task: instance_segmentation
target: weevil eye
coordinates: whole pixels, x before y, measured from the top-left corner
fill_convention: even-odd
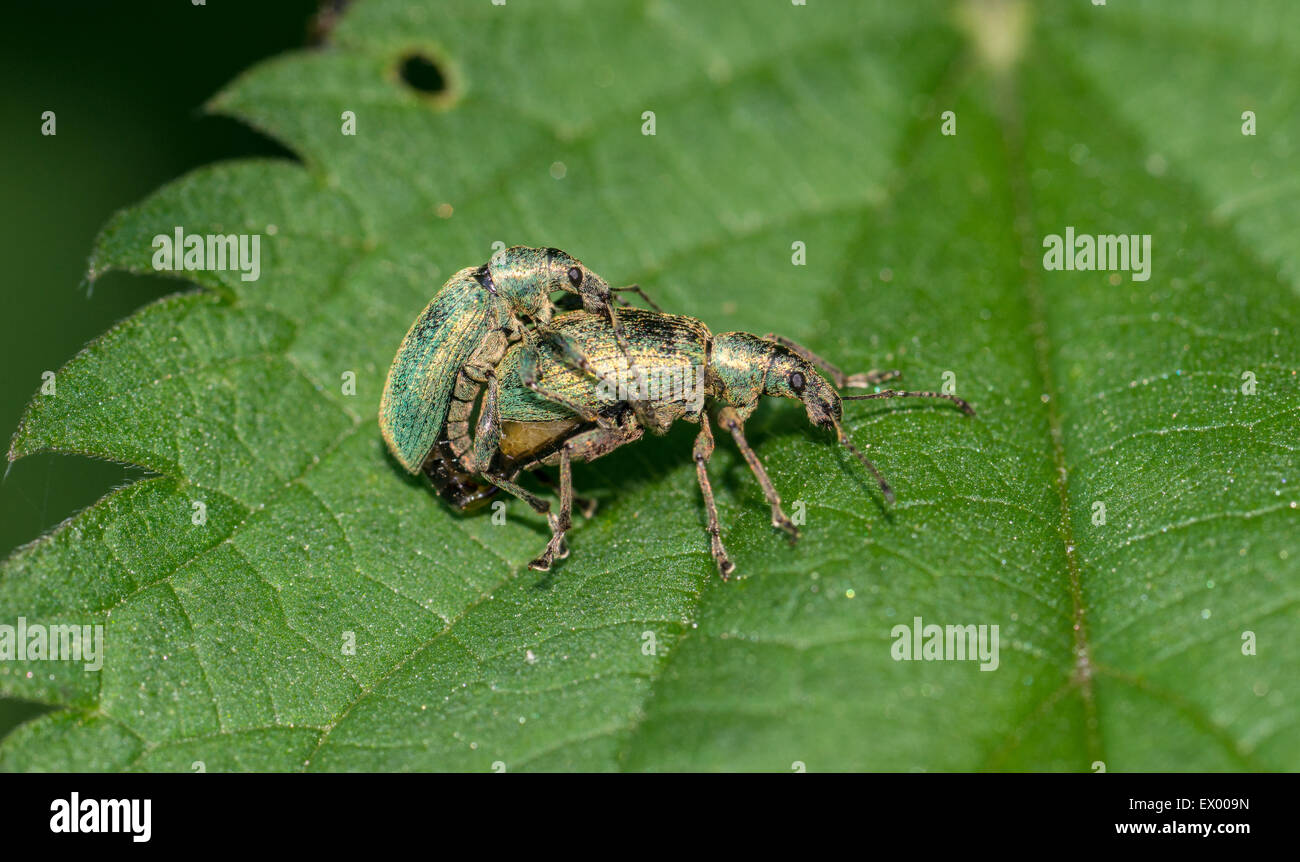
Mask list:
[[[806,383],[804,375],[800,371],[795,371],[790,374],[788,381],[791,388],[796,394],[802,393],[805,387]]]
[[[567,273],[568,279],[575,288],[581,285],[583,277],[582,271],[577,267],[570,267]]]

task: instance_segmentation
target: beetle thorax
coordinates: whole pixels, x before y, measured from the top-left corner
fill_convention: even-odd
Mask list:
[[[759,397],[763,392],[765,372],[770,357],[769,352],[773,345],[749,333],[729,332],[716,335],[712,341],[709,365],[709,393],[711,397],[740,411],[746,416],[756,405]]]

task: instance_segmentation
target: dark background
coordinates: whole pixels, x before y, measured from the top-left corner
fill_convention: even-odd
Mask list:
[[[181,287],[175,280],[115,273],[103,276],[90,291],[82,276],[95,236],[114,211],[141,199],[162,184],[205,163],[254,155],[290,156],[281,146],[231,120],[203,113],[203,104],[232,78],[258,60],[308,45],[316,0],[215,0],[197,7],[189,1],[75,2],[8,3],[0,33],[0,166],[4,227],[0,234],[3,292],[0,332],[4,363],[0,381],[0,436],[6,445],[45,370],[56,371],[88,342],[145,303]],[[39,454],[14,462],[0,487],[0,559],[118,486],[142,475],[143,471],[81,457]],[[0,736],[41,708],[0,698]],[[57,135],[41,135],[41,115],[46,109],[56,113]]]

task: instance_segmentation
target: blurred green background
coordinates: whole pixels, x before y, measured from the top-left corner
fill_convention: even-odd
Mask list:
[[[86,343],[142,305],[177,289],[174,280],[111,273],[89,288],[82,278],[94,236],[115,210],[135,202],[175,177],[206,163],[251,155],[292,156],[276,143],[231,120],[204,114],[202,106],[221,86],[258,60],[308,43],[318,4],[312,0],[278,0],[274,3],[221,0],[200,7],[184,1],[107,3],[78,0],[68,3],[9,4],[0,33],[0,149],[0,185],[4,190],[5,229],[0,232],[0,256],[4,261],[4,313],[0,315],[0,341],[4,346],[4,373],[0,377],[0,424],[6,445],[45,370],[57,370]],[[143,474],[138,469],[77,457],[41,454],[14,463],[0,486],[0,558],[39,536],[110,489]],[[43,708],[0,698],[0,736]],[[41,135],[41,114],[48,109],[56,113],[57,135]]]

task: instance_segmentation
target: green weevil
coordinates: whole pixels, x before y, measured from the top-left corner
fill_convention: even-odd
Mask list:
[[[529,567],[544,571],[568,553],[564,540],[575,500],[571,472],[572,461],[591,461],[643,437],[645,430],[663,434],[678,418],[701,425],[692,453],[707,515],[711,554],[724,581],[735,569],[724,546],[707,466],[715,445],[709,414],[733,438],[771,506],[772,524],[797,540],[798,528],[784,512],[780,498],[763,465],[745,438],[744,425],[763,395],[800,399],[813,425],[834,430],[838,439],[874,476],[886,500],[893,502],[893,491],[875,466],[856,448],[842,425],[842,400],[928,397],[950,400],[969,416],[975,413],[967,401],[947,393],[885,389],[862,395],[841,395],[838,388],[873,388],[900,375],[897,371],[872,371],[849,375],[794,342],[774,334],[763,337],[743,332],[713,333],[698,319],[649,311],[627,310],[621,315],[632,352],[624,356],[606,319],[580,310],[556,316],[547,327],[578,346],[599,373],[595,376],[576,370],[555,342],[540,342],[535,352],[511,348],[489,378],[474,436],[475,464],[487,465],[477,472],[463,470],[445,449],[435,449],[427,472],[442,497],[461,509],[474,508],[501,488],[547,516],[553,533],[549,543]],[[516,483],[519,473],[545,466],[559,466],[559,513],[551,513],[549,503]],[[648,422],[630,408],[629,394],[648,405]],[[834,380],[833,387],[817,370]]]
[[[549,322],[556,307],[550,295],[562,290],[581,300],[583,309],[606,319],[624,356],[629,350],[612,298],[616,291],[634,291],[650,302],[637,285],[614,288],[572,256],[558,249],[516,246],[496,252],[486,265],[462,269],[451,277],[414,322],[399,347],[388,374],[379,412],[380,431],[391,453],[408,472],[419,473],[440,435],[447,430],[451,450],[459,457],[469,457],[468,421],[487,372],[499,362],[510,343],[532,340],[533,331]],[[570,347],[567,353],[570,362],[592,373],[584,358]]]

